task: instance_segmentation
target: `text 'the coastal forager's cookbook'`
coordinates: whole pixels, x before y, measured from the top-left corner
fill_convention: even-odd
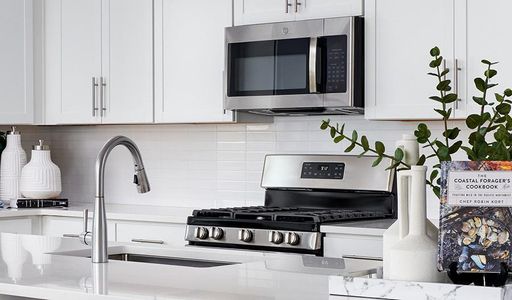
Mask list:
[[[458,272],[500,272],[501,268],[500,264],[504,262],[511,270],[512,264],[510,256],[512,221],[512,162],[506,161],[454,161],[452,162],[443,162],[441,169],[441,189],[439,246],[438,266],[439,270],[449,270],[451,264],[456,263]]]

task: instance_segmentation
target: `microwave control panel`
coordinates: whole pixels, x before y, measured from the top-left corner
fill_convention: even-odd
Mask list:
[[[341,35],[339,36],[330,36],[324,37],[325,41],[326,57],[326,83],[325,88],[327,93],[345,93],[347,90],[347,35]]]
[[[340,180],[343,179],[345,164],[343,163],[321,162],[304,162],[302,166],[302,171],[301,178],[308,179],[336,179]]]

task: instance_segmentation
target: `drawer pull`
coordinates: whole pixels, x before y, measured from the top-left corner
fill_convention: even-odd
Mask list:
[[[156,240],[140,239],[131,239],[132,242],[138,243],[142,243],[159,244],[164,244],[164,241],[162,240]]]
[[[71,238],[79,238],[79,234],[63,234],[62,236],[64,237]]]

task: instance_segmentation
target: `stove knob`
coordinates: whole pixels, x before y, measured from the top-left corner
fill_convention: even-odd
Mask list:
[[[283,242],[284,238],[283,234],[280,232],[276,231],[273,231],[269,232],[269,241],[274,244],[280,244]]]
[[[210,234],[210,237],[214,239],[215,240],[219,240],[223,238],[224,234],[224,232],[222,228],[216,227],[212,227]]]
[[[243,229],[239,231],[239,240],[245,242],[251,242],[253,238],[253,234],[251,230],[245,229]]]
[[[288,232],[286,236],[286,243],[294,246],[299,244],[300,242],[300,236],[296,233],[292,232]]]
[[[208,237],[208,229],[204,227],[197,227],[195,230],[195,237],[199,239],[207,239]]]

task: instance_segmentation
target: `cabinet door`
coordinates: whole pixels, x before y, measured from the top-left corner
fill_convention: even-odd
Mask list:
[[[294,0],[234,0],[234,25],[240,25],[264,23],[291,21],[295,20],[295,13]]]
[[[41,231],[43,235],[65,237],[70,237],[75,236],[83,232],[83,218],[66,217],[62,217],[44,216],[42,222],[42,229]],[[107,224],[107,233],[109,241],[116,241],[116,223],[108,221]],[[93,219],[89,217],[88,224],[88,231],[92,231]]]
[[[98,104],[93,101],[97,94],[93,86],[92,78],[99,78],[101,71],[101,0],[46,0],[45,5],[45,93],[46,124],[81,124],[100,123],[98,112],[93,110]]]
[[[293,0],[297,11],[296,19],[299,20],[309,19],[328,18],[336,17],[355,16],[363,15],[363,0]]]
[[[185,224],[160,224],[136,222],[129,223],[119,222],[117,225],[117,242],[129,242],[147,244],[161,244],[177,246],[183,246],[185,243]]]
[[[467,19],[461,18],[457,20],[456,34],[461,39],[457,39],[456,47],[461,50],[456,52],[457,57],[460,61],[461,70],[459,82],[463,100],[468,98],[468,114],[473,113],[479,113],[480,108],[472,99],[473,96],[481,97],[482,95],[476,88],[474,84],[474,78],[479,77],[484,78],[485,65],[481,64],[482,59],[500,63],[492,67],[498,71],[498,75],[491,79],[491,83],[499,83],[497,87],[493,88],[487,98],[489,102],[495,102],[494,92],[502,93],[507,88],[512,88],[512,57],[510,53],[510,42],[508,38],[510,31],[509,13],[512,9],[512,1],[500,0],[492,1],[492,4],[487,1],[481,0],[472,0],[470,1],[459,1],[456,9],[461,11],[462,15],[465,11]],[[466,31],[463,31],[465,25]]]
[[[103,42],[102,69],[104,84],[103,88],[104,96],[103,107],[104,107],[102,123],[153,123],[153,0],[105,0],[103,6],[103,23],[102,38]]]
[[[157,21],[155,28],[155,36],[162,38],[158,42],[159,52],[155,58],[155,65],[160,67],[157,71],[158,82],[154,85],[157,91],[156,98],[155,116],[156,122],[163,123],[212,122],[232,121],[232,113],[223,111],[224,28],[232,25],[232,2],[228,0],[219,0],[215,1],[205,0],[164,0],[157,3],[162,6],[155,11],[162,11],[161,19]]]
[[[32,61],[32,0],[4,0],[0,2],[0,40],[2,45],[0,48],[0,124],[31,124],[34,120],[33,80]]]
[[[27,234],[31,234],[32,232],[32,224],[31,219],[27,218],[24,218],[20,219],[4,219],[0,220],[0,232],[3,233],[8,233]]]
[[[432,110],[440,106],[428,98],[436,93],[436,78],[426,74],[431,71],[428,65],[431,59],[429,51],[433,46],[438,46],[447,62],[448,67],[453,63],[454,39],[454,17],[453,0],[435,0],[427,1],[391,0],[387,1],[365,0],[365,7],[365,118],[370,119],[440,119],[439,115]]]

